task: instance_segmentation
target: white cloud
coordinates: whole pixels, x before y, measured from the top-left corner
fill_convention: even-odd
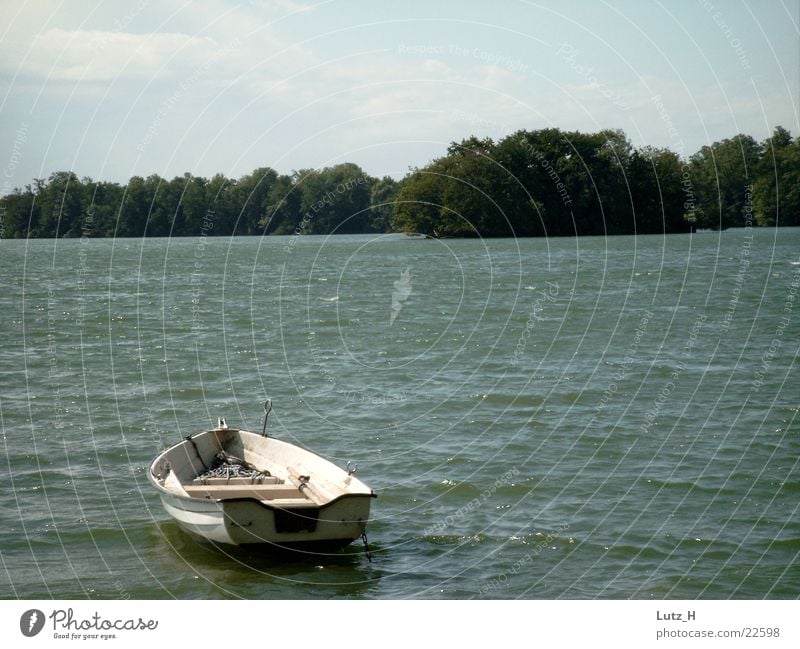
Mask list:
[[[257,2],[236,6],[217,0],[162,0],[158,3],[140,0],[126,8],[70,4],[56,12],[39,0],[28,0],[0,40],[0,72],[10,77],[15,74],[56,81],[62,80],[109,81],[120,78],[152,79],[181,78],[212,60],[216,69],[225,69],[225,79],[236,77],[255,67],[262,73],[266,69],[273,72],[270,76],[285,76],[312,62],[307,49],[279,36],[277,25],[290,14],[299,12],[305,15],[312,7],[289,0],[272,1],[263,5]]]
[[[59,28],[52,28],[39,35],[35,36],[29,53],[26,57],[16,60],[12,52],[3,52],[4,67],[18,67],[20,72],[53,80],[67,80],[106,81],[121,77],[161,77],[176,73],[176,69],[190,69],[213,58],[220,48],[211,38],[175,33],[136,34],[110,31],[82,30],[69,31]]]
[[[479,65],[476,70],[478,83],[484,87],[497,90],[518,89],[522,79],[522,75],[505,68],[494,65]]]
[[[265,9],[272,12],[276,11],[288,13],[303,13],[311,11],[314,5],[308,5],[297,2],[293,0],[250,0],[249,3],[252,7]]]
[[[455,72],[452,68],[440,60],[432,59],[427,59],[422,62],[420,68],[424,76],[424,77],[453,81],[460,79],[460,75]]]

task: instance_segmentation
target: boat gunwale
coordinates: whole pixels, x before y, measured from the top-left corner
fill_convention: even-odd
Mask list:
[[[315,508],[322,511],[344,499],[353,498],[378,498],[377,494],[361,480],[350,474],[357,483],[363,487],[363,491],[347,492],[342,493],[328,500],[323,504],[316,504],[309,500],[310,505],[304,504],[298,507],[271,505],[267,501],[252,497],[216,498],[206,498],[178,493],[167,488],[160,483],[154,472],[154,468],[165,455],[182,446],[191,443],[191,440],[200,435],[220,432],[245,433],[262,437],[261,433],[233,427],[234,428],[215,428],[201,431],[188,436],[157,454],[150,464],[148,471],[148,478],[151,484],[161,493],[177,499],[192,502],[202,502],[222,505],[229,502],[243,502],[256,503],[265,508],[273,511],[278,510]],[[343,468],[321,456],[303,447],[270,436],[270,439],[290,446],[329,464],[343,473],[347,473]]]

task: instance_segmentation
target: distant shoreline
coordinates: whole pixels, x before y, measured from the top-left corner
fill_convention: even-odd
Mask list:
[[[400,232],[435,239],[515,237],[600,236],[623,234],[660,234],[745,227],[800,224],[800,140],[777,126],[772,137],[760,143],[744,134],[704,147],[685,160],[670,149],[634,148],[623,131],[607,129],[596,133],[565,132],[554,128],[535,131],[519,131],[496,142],[472,136],[448,147],[446,154],[420,169],[413,169],[401,180],[371,177],[354,163],[344,163],[318,170],[306,169],[283,175],[267,166],[235,180],[218,174],[210,179],[186,174],[168,181],[156,175],[132,177],[126,185],[81,178],[71,171],[57,172],[0,198],[0,238],[88,238],[111,237],[347,234]]]
[[[440,240],[455,241],[474,241],[482,239],[499,240],[513,239],[518,240],[582,238],[580,239],[619,237],[647,237],[686,236],[716,234],[732,231],[744,231],[746,226],[732,226],[723,230],[712,230],[706,229],[684,232],[640,233],[623,233],[603,235],[587,234],[570,235],[565,234],[538,236],[496,236],[450,237]],[[313,240],[334,237],[391,237],[395,240],[437,241],[436,237],[413,236],[403,232],[387,232],[381,233],[369,232],[355,233],[301,234],[304,239]],[[198,235],[165,235],[161,236],[114,236],[92,237],[93,240],[121,240],[130,241],[183,239],[188,240],[196,239]],[[277,241],[298,236],[290,234],[234,234],[232,235],[207,235],[211,238],[221,240],[227,238],[245,239],[250,238],[268,239]],[[76,241],[81,242],[81,237],[65,237],[56,238],[50,237],[35,237],[10,239],[6,237],[5,241]],[[780,230],[800,227],[800,225],[754,226],[757,231]]]

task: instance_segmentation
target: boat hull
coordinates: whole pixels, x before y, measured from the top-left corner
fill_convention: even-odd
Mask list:
[[[237,545],[252,544],[273,544],[288,547],[313,544],[318,545],[344,546],[358,538],[365,532],[370,506],[370,496],[356,496],[344,497],[328,506],[320,508],[275,508],[250,499],[245,499],[217,502],[176,496],[162,493],[161,500],[165,510],[184,531],[212,542]],[[282,526],[284,530],[289,527],[292,531],[278,531]]]

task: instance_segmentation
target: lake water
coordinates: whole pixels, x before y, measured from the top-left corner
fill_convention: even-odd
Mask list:
[[[1,241],[0,246],[0,417],[4,450],[0,537],[0,593],[7,598],[792,598],[800,596],[800,365],[800,229],[750,229],[692,235],[510,240],[420,240],[399,235],[375,236]],[[370,564],[357,543],[339,553],[286,560],[250,550],[220,550],[194,541],[172,524],[146,479],[146,466],[159,450],[226,417],[229,424],[260,430],[264,396],[274,399],[269,431],[342,464],[357,462],[359,477],[379,493],[367,531],[375,559]]]

